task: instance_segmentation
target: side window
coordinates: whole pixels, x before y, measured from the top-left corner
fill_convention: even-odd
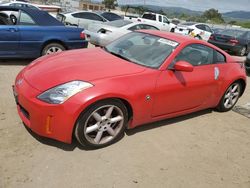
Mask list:
[[[204,45],[198,44],[193,44],[184,48],[175,58],[174,63],[178,61],[186,61],[193,65],[194,66],[199,66],[204,65],[213,64],[213,49]]]
[[[140,26],[141,29],[156,30],[160,30],[155,27],[150,25],[142,24]]]
[[[37,7],[30,5],[26,5],[27,7],[33,9],[37,9]]]
[[[162,22],[162,17],[163,16],[159,15],[159,22]]]
[[[160,30],[155,27],[150,25],[142,24],[139,24],[135,25],[127,29],[133,31],[142,29],[143,31],[143,29],[152,30]]]
[[[128,30],[135,31],[136,30],[140,30],[141,29],[140,24],[138,24],[133,26],[129,28],[128,29]]]
[[[11,25],[11,20],[10,20],[8,15],[6,13],[2,12],[0,12],[0,25]]]
[[[206,25],[203,26],[205,26],[205,30],[208,32],[212,33],[212,31],[210,27]]]
[[[205,31],[205,26],[203,25],[196,25],[197,28]]]
[[[75,13],[71,15],[76,18],[82,18],[81,14],[82,15],[81,13]]]
[[[17,7],[22,7],[22,4],[18,3],[13,3],[12,6]]]
[[[168,19],[165,17],[163,17],[163,23],[168,23],[169,24],[170,23]]]
[[[221,63],[225,63],[226,61],[226,60],[225,56],[221,53],[217,51],[214,51],[214,63],[216,64]]]
[[[102,21],[104,21],[103,18],[96,14],[92,13],[87,13],[91,15],[89,15],[91,19],[91,20],[100,21],[104,22]]]
[[[20,16],[19,24],[17,25],[36,25],[36,24],[32,18],[27,14],[25,12],[21,11]]]
[[[142,18],[152,20],[156,20],[156,15],[154,14],[144,14],[142,17]]]

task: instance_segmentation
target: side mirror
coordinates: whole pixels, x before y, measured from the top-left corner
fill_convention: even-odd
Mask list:
[[[179,71],[188,72],[192,72],[194,67],[189,63],[185,61],[180,61],[176,62],[174,66],[174,70]]]

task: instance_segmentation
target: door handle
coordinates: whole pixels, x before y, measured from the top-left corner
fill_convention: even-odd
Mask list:
[[[216,67],[214,69],[214,79],[217,80],[218,80],[220,73],[219,69],[220,68]]]
[[[16,32],[19,31],[15,28],[9,28],[8,31],[12,32]]]

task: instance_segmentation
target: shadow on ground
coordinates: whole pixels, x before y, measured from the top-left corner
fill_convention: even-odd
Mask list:
[[[23,60],[18,59],[14,59],[2,60],[1,58],[0,63],[0,65],[12,66],[21,65],[27,65],[33,61],[33,59],[21,59]]]
[[[136,128],[132,129],[126,130],[125,134],[128,136],[131,136],[138,133],[149,130],[161,127],[162,126],[166,126],[170,125],[183,121],[200,116],[206,114],[210,113],[214,110],[210,109],[206,109],[208,110],[205,110],[194,113],[187,115],[182,116],[170,119],[164,120],[157,122],[146,124]],[[71,144],[68,144],[61,142],[48,138],[42,137],[33,132],[28,128],[24,125],[27,130],[35,139],[41,143],[45,144],[49,146],[56,147],[65,151],[72,151],[76,148],[78,148],[81,150],[89,151],[94,149],[89,147],[80,145],[75,138],[73,139]],[[122,139],[125,135],[122,135],[122,137],[118,139],[118,141]]]

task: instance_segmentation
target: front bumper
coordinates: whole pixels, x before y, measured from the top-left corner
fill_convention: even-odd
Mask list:
[[[37,90],[31,86],[22,78],[17,78],[17,83],[13,86],[13,90],[17,105],[17,110],[20,117],[24,124],[34,132],[41,136],[50,138],[67,143],[71,143],[72,139],[72,134],[79,112],[78,106],[76,105],[76,101],[69,102],[67,101],[61,105],[48,104],[37,99],[37,97],[41,92]]]

